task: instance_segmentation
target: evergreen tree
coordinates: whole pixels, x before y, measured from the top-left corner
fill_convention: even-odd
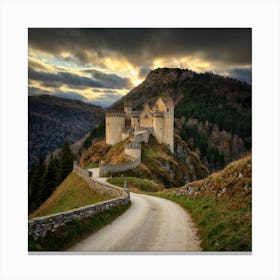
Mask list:
[[[73,168],[73,164],[74,156],[71,150],[71,148],[68,142],[66,141],[65,141],[61,148],[61,150],[59,154],[59,168],[58,179],[59,183],[63,181],[71,172]]]
[[[58,161],[56,157],[51,156],[50,160],[49,161],[48,166],[44,175],[41,185],[40,192],[39,191],[40,204],[44,202],[53,192],[56,187],[57,187],[58,179]]]
[[[44,159],[42,158],[40,158],[39,163],[34,166],[34,170],[29,174],[33,176],[30,178],[29,185],[29,195],[30,193],[29,200],[29,211],[32,211],[36,209],[40,204],[40,188],[41,188],[44,175],[45,171],[45,166]]]

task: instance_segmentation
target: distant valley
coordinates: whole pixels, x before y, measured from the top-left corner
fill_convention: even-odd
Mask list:
[[[82,138],[104,119],[104,111],[101,107],[75,100],[61,98],[48,95],[42,95],[38,96],[28,96],[28,149],[29,159],[28,161],[29,167],[41,157],[43,157],[53,152],[62,145],[64,141],[68,141],[71,144]]]

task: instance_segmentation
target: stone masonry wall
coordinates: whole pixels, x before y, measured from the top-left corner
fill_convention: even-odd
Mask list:
[[[79,220],[93,216],[113,207],[126,204],[130,202],[130,196],[129,191],[115,186],[106,182],[102,183],[97,181],[89,176],[92,174],[88,171],[83,169],[74,162],[73,168],[73,172],[88,182],[89,186],[97,192],[101,193],[105,193],[117,198],[95,204],[86,206],[63,212],[51,215],[34,218],[28,221],[28,235],[36,239],[39,237],[45,237],[48,231],[54,232],[60,227],[69,222],[75,220]]]
[[[96,204],[74,209],[74,210],[59,213],[52,215],[34,218],[28,222],[28,235],[33,237],[35,240],[39,237],[45,237],[48,231],[54,232],[60,227],[64,225],[68,222],[75,220],[80,220],[84,218],[88,218],[95,215],[103,212],[108,209],[115,207],[115,206],[127,204],[130,200],[129,196],[125,196],[127,197],[118,198],[110,200]]]
[[[107,182],[102,183],[97,181],[93,178],[89,177],[91,176],[90,171],[84,169],[79,166],[75,163],[74,162],[73,168],[73,172],[75,173],[82,178],[88,183],[89,187],[96,191],[97,192],[102,194],[104,193],[114,197],[120,197],[125,195],[125,193],[123,189],[113,185]]]
[[[99,167],[100,169],[100,176],[106,177],[107,176],[111,173],[123,172],[124,171],[128,170],[133,169],[140,165],[141,161],[141,157],[139,157],[139,158],[131,162],[125,164],[115,165],[107,164],[103,164],[101,163]]]

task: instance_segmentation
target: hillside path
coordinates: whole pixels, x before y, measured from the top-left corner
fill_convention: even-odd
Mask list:
[[[201,250],[198,239],[196,235],[196,231],[190,217],[182,207],[171,201],[157,197],[150,196],[142,194],[131,193],[131,200],[132,204],[129,209],[111,223],[69,249],[68,251],[81,252],[182,252],[199,251]],[[98,178],[98,180],[103,181],[103,178]]]

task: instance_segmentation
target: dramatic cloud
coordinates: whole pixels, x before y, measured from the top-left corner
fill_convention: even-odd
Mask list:
[[[133,87],[139,84],[151,70],[160,67],[174,67],[187,68],[199,72],[211,71],[218,74],[230,76],[244,81],[251,82],[251,29],[245,28],[211,28],[145,29],[141,28],[131,29],[127,28],[91,29],[53,29],[31,28],[29,32],[29,86],[41,90],[61,91],[62,89],[71,92],[72,90],[76,93],[81,95],[91,102],[92,100],[87,98],[90,87],[96,94],[98,89],[102,89],[103,95],[99,95],[100,100],[108,93],[103,89],[112,89],[116,91],[103,100],[110,98],[112,101],[126,93]]]

